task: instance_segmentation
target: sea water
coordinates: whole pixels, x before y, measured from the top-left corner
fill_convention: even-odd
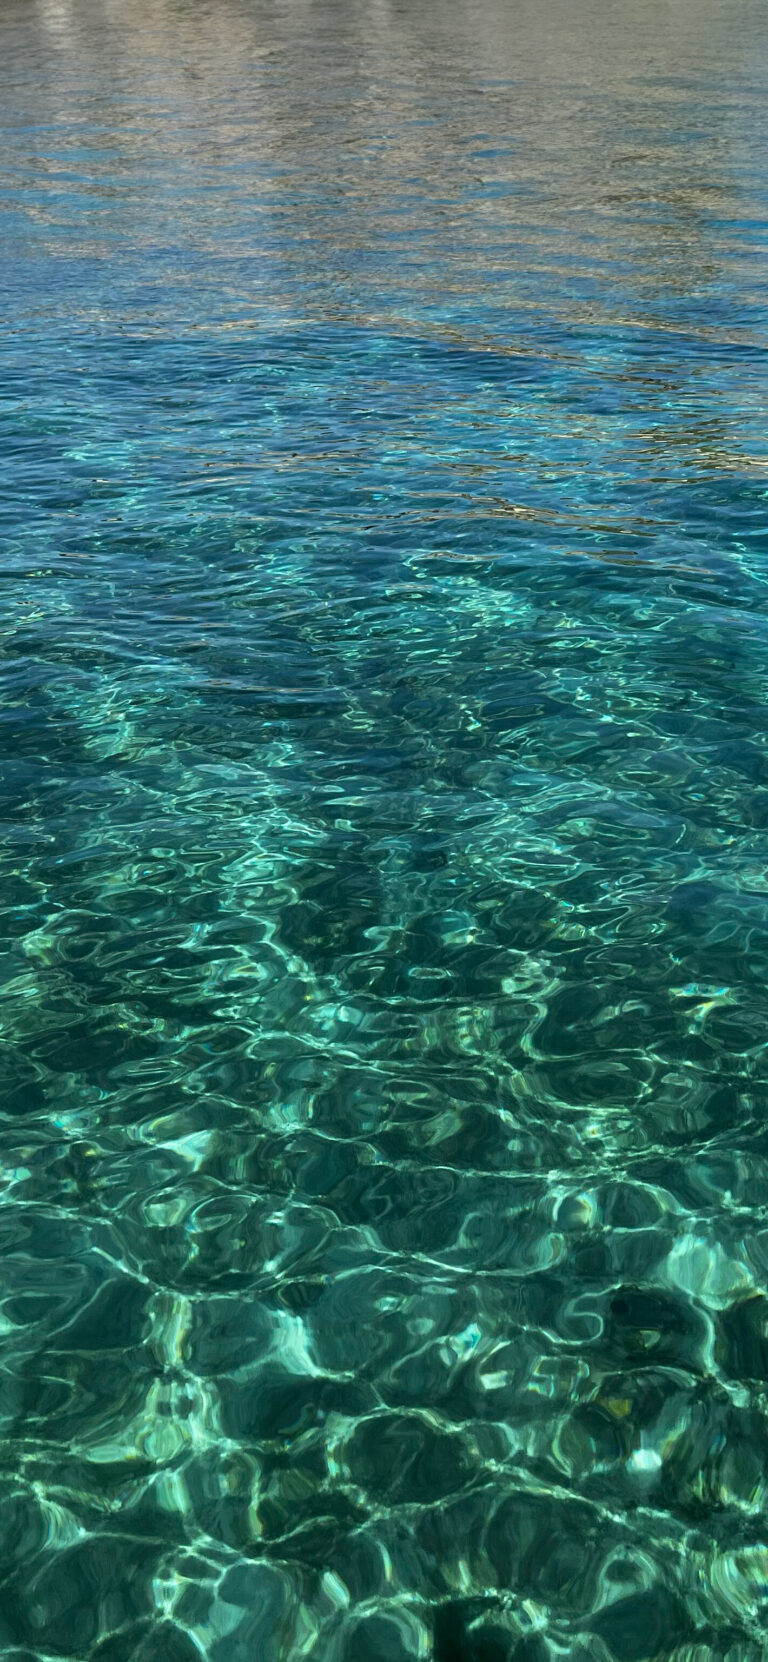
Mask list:
[[[768,13],[757,0],[42,0],[5,0],[0,21],[1,520],[0,1655],[14,1662],[558,1662],[761,1662],[768,1650]]]

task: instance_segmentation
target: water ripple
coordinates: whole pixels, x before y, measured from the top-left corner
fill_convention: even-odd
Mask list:
[[[766,984],[768,951],[765,533],[765,17],[754,0],[580,5],[291,6],[13,0],[2,16],[3,377],[0,885],[4,1060],[0,1106],[1,1654],[11,1662],[274,1662],[310,1656],[320,1662],[762,1662],[768,1641]]]

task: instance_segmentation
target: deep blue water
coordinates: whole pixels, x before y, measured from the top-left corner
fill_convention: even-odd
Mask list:
[[[10,1662],[763,1662],[768,1644],[768,23],[763,0],[291,0],[6,0],[0,18],[1,555],[0,1656]]]

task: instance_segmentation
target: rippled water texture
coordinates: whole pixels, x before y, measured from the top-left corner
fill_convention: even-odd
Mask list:
[[[0,1654],[10,1662],[410,1662],[761,1662],[768,1654],[768,572],[767,469],[768,14],[761,0],[289,0],[5,0],[0,21],[2,528],[2,904]]]

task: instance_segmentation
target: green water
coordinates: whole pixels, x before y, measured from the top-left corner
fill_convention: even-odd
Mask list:
[[[481,0],[302,0],[282,9],[266,0],[7,0],[0,18],[0,355],[2,606],[0,613],[0,990],[0,1657],[20,1662],[759,1662],[768,1655],[768,753],[767,468],[768,15],[759,0]]]

